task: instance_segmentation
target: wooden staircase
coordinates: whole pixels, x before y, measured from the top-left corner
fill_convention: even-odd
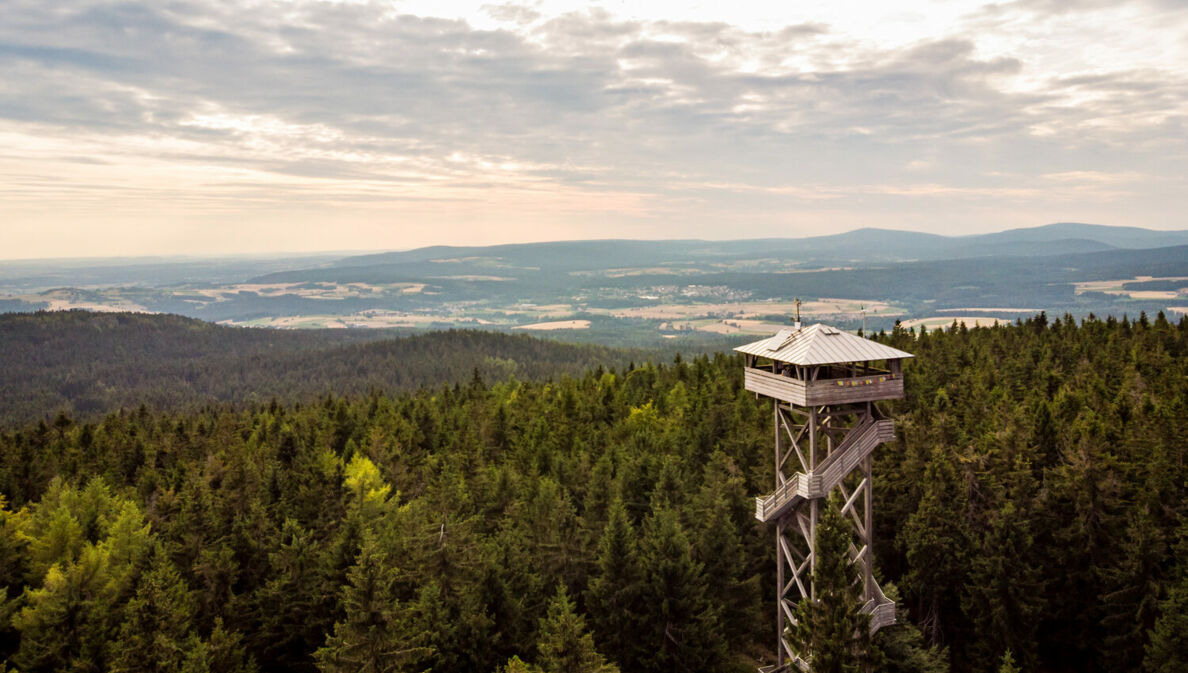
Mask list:
[[[756,498],[756,518],[763,522],[775,520],[794,510],[800,503],[813,499],[823,498],[865,459],[881,443],[894,439],[894,425],[892,421],[867,416],[847,433],[844,439],[816,468],[807,473],[799,472],[788,479],[772,494]]]

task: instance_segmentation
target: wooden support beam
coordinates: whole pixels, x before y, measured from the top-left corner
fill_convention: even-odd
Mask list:
[[[794,584],[799,588],[802,596],[809,595],[801,579],[806,567],[811,561],[811,552],[808,557],[804,557],[799,565],[792,563],[789,558],[789,546],[784,538],[781,536],[780,541],[783,546],[783,560],[787,565],[792,574],[792,579],[785,584],[782,579],[783,573],[778,573],[779,577],[778,580],[783,588],[781,592],[781,597],[787,593],[787,588]]]
[[[841,510],[843,516],[852,508],[858,496],[862,494],[864,488],[868,481],[864,478],[855,490],[853,494],[849,496]]]
[[[783,611],[784,611],[785,617],[789,622],[793,624],[797,623],[797,621],[787,601],[781,601],[780,605]]]
[[[852,509],[848,512],[861,537],[865,540],[867,536],[865,527],[861,518]],[[851,495],[845,487],[844,484],[839,483],[837,487],[841,492],[844,498],[848,500],[850,499]],[[856,489],[855,496],[858,492]]]

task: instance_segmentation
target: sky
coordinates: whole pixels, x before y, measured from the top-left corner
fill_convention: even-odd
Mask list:
[[[1188,230],[1188,0],[1105,2],[1099,0],[742,2],[539,2],[224,0],[88,1],[0,0],[0,259],[401,249],[437,244],[473,245],[557,239],[798,237],[877,227],[958,235],[1069,221]]]

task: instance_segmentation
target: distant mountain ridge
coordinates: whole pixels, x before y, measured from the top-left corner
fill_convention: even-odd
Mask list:
[[[693,266],[742,260],[785,259],[812,265],[839,265],[995,257],[1028,257],[1167,247],[1188,244],[1188,230],[1171,231],[1066,222],[986,234],[954,236],[875,228],[864,228],[833,235],[801,238],[778,238],[713,241],[690,239],[666,240],[611,239],[543,242],[486,246],[432,246],[413,250],[350,256],[309,269],[276,272],[252,278],[252,282],[346,281],[363,273],[368,277],[386,276],[402,280],[479,271],[498,276],[501,268],[517,272],[574,272],[655,265]]]

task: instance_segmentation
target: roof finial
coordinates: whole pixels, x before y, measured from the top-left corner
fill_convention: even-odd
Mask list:
[[[800,314],[801,300],[796,297],[795,302],[795,315],[794,326],[798,331],[801,327],[801,318]]]

